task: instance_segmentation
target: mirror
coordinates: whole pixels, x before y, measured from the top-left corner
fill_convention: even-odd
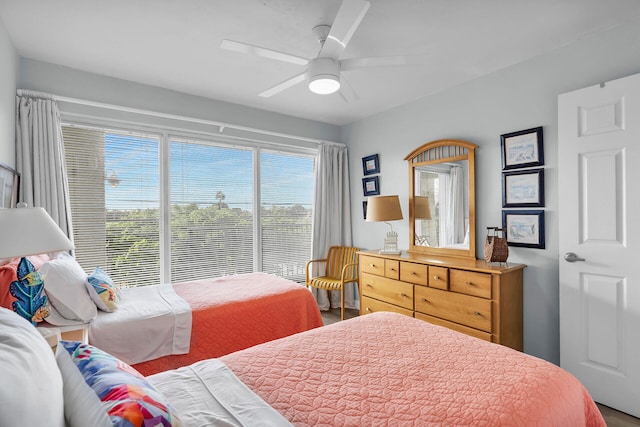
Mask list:
[[[436,255],[475,258],[475,150],[478,146],[467,141],[455,140],[439,140],[425,144],[412,152],[405,158],[409,163],[409,196],[410,251]]]

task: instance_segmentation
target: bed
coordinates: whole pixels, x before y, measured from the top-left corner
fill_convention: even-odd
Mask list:
[[[118,309],[112,313],[101,311],[89,327],[89,342],[132,365],[144,375],[188,365],[200,360],[220,356],[258,344],[321,326],[323,322],[316,303],[311,293],[304,286],[277,276],[264,273],[250,273],[177,283],[172,285],[159,285],[122,289]]]
[[[315,300],[307,287],[274,275],[258,272],[171,284],[163,284],[122,289],[98,266],[89,275],[70,254],[62,252],[52,257],[45,255],[16,259],[0,266],[0,306],[15,310],[19,310],[36,324],[59,328],[88,327],[89,342],[103,349],[136,368],[145,375],[190,364],[203,359],[220,356],[261,343],[321,326],[323,322]],[[11,290],[16,286],[21,292],[17,298]]]
[[[428,425],[545,426],[605,426],[603,418],[587,391],[575,377],[556,366],[534,357],[415,319],[392,313],[374,313],[268,342],[214,359],[144,377],[110,355],[88,344],[60,341],[55,357],[35,328],[11,311],[0,309],[0,357],[7,362],[0,365],[0,398],[12,410],[0,412],[0,425],[33,425],[44,423],[57,427],[67,422],[69,426],[136,425],[190,426],[194,425],[297,426],[385,425],[402,426]]]
[[[218,359],[247,387],[286,419],[295,425],[488,425],[528,425],[551,426],[604,425],[598,409],[583,386],[569,373],[545,361],[496,344],[486,342],[412,318],[393,313],[374,313],[227,355]],[[206,377],[212,361],[205,361],[187,368],[157,374],[149,378],[169,400],[186,424],[191,425],[200,414],[190,411],[193,406],[189,399],[173,399],[168,395],[180,395],[180,384],[189,384],[187,378]]]

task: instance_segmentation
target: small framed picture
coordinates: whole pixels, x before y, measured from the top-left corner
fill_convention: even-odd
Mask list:
[[[373,177],[366,177],[362,179],[363,189],[363,193],[365,197],[369,196],[378,195],[380,194],[379,183],[379,179],[377,175]]]
[[[366,175],[376,174],[380,172],[380,168],[378,154],[373,155],[367,156],[362,158],[363,173],[366,177]]]
[[[19,187],[19,182],[20,176],[17,171],[1,163],[0,164],[0,208],[14,208],[17,206]]]
[[[503,203],[503,207],[507,208],[518,207],[544,207],[544,169],[531,169],[519,171],[503,172],[502,187]]]
[[[525,130],[501,135],[501,143],[502,165],[504,170],[544,165],[543,142],[543,136],[542,127],[533,128]]]
[[[363,213],[363,219],[365,219],[366,221],[367,209],[367,201],[363,201],[362,203]]]
[[[510,246],[544,249],[545,245],[544,210],[524,210],[522,211],[502,211],[502,218],[503,228],[506,229],[507,244]]]

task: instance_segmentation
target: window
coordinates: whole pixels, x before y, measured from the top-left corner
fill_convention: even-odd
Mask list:
[[[174,282],[232,274],[253,272],[253,149],[215,146],[192,140],[180,140],[172,138],[170,154],[171,254],[171,277]]]
[[[314,159],[282,153],[262,151],[260,158],[261,210],[260,221],[262,241],[262,271],[275,274],[301,282],[305,280],[305,266],[311,254],[312,226],[312,204]]]
[[[121,287],[160,282],[159,186],[158,171],[159,135],[155,135],[85,127],[63,126],[63,134],[69,184],[76,259],[86,271],[91,272],[97,266],[102,267]]]
[[[299,281],[304,281],[304,266],[311,253],[311,226],[314,156],[260,147],[168,135],[164,133],[147,133],[65,124],[63,130],[69,180],[76,258],[88,272],[101,265],[120,285],[133,286],[166,282],[177,282],[224,275],[262,271]],[[161,160],[164,151],[168,161]]]

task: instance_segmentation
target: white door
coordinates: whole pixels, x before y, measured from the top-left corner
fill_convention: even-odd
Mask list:
[[[594,400],[635,416],[640,417],[640,74],[560,95],[558,107],[559,120],[558,143],[560,286],[560,365],[572,373],[586,386]]]

